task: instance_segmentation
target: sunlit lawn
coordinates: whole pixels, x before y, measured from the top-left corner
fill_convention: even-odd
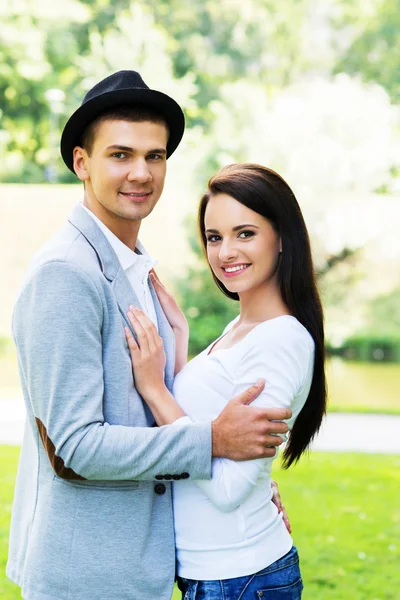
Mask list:
[[[353,454],[314,453],[297,467],[286,472],[277,469],[275,476],[279,483],[285,504],[289,512],[293,528],[294,541],[299,549],[305,586],[304,600],[400,600],[400,505],[399,500],[400,478],[400,456],[377,456]],[[18,449],[0,445],[0,559],[2,575],[0,575],[0,599],[5,600],[20,599],[19,590],[3,576],[5,566],[12,493],[18,453]],[[177,590],[172,598],[177,600],[181,596]]]

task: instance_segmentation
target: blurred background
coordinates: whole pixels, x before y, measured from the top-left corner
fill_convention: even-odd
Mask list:
[[[400,413],[400,0],[129,0],[0,0],[0,269],[3,274],[0,292],[0,415],[21,397],[10,326],[13,303],[30,257],[63,222],[74,205],[82,199],[82,187],[64,165],[58,152],[61,129],[88,89],[111,72],[122,69],[138,69],[148,85],[172,95],[183,107],[188,121],[184,141],[168,163],[167,183],[162,200],[143,226],[141,238],[154,258],[159,258],[158,272],[179,298],[191,326],[191,354],[202,350],[236,314],[237,306],[218,293],[201,256],[195,225],[196,207],[209,177],[221,166],[236,161],[257,162],[277,170],[290,184],[301,206],[310,233],[326,318],[330,412],[390,415],[394,421]],[[399,455],[374,456],[312,453],[308,462],[286,474],[276,473],[295,525],[299,523],[298,547],[303,551],[307,599],[400,600],[400,583],[394,567],[400,550]],[[18,447],[2,446],[1,455],[0,563],[5,565],[10,510]],[[6,599],[19,598],[18,590],[0,574],[0,595]]]

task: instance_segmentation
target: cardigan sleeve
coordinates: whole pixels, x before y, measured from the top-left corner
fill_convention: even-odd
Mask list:
[[[296,406],[296,398],[304,386],[312,359],[314,346],[310,334],[295,320],[274,320],[275,322],[266,322],[250,333],[247,348],[240,365],[235,383],[233,397],[242,392],[260,378],[266,381],[263,393],[251,404],[257,406],[290,408],[293,412],[292,418],[287,422],[290,429],[305,400],[300,406]],[[275,457],[243,461],[234,461],[222,458],[214,458],[212,462],[212,479],[207,481],[196,481],[197,485],[203,490],[218,509],[227,512],[237,508],[251,492],[256,484],[261,471],[272,464]]]
[[[180,471],[189,472],[191,477],[209,477],[211,468],[211,423],[195,424],[180,424],[161,427],[132,427],[107,423],[103,410],[104,376],[102,332],[106,308],[100,285],[82,269],[62,261],[53,261],[38,268],[25,285],[17,302],[13,318],[13,333],[17,348],[20,372],[27,390],[40,437],[54,471],[59,477],[68,479],[107,480],[154,480],[158,474]]]

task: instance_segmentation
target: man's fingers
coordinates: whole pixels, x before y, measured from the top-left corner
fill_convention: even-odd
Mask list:
[[[273,421],[278,421],[290,419],[292,415],[292,411],[288,408],[259,408],[263,413],[264,418]]]
[[[265,384],[265,380],[259,380],[253,385],[247,389],[235,398],[236,402],[240,404],[246,405],[251,403],[256,398],[257,398],[264,388]]]
[[[264,445],[267,447],[271,447],[280,446],[283,442],[283,438],[278,435],[266,435],[264,439]]]
[[[266,427],[267,432],[270,434],[284,434],[288,432],[289,430],[288,426],[285,422],[281,421],[277,422],[268,420],[269,421]]]
[[[265,447],[262,451],[259,456],[261,458],[270,458],[275,456],[276,454],[276,448],[274,447]]]

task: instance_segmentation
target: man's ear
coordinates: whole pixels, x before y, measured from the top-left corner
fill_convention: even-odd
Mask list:
[[[84,181],[89,179],[89,174],[87,168],[87,164],[88,156],[87,151],[83,148],[79,146],[75,146],[73,150],[73,164],[74,170],[76,174],[80,180]]]

